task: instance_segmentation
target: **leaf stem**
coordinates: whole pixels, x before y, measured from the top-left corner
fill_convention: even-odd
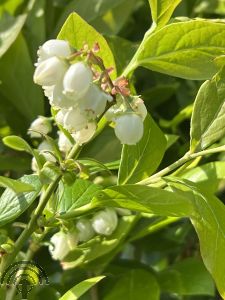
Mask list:
[[[217,153],[225,151],[225,145],[223,146],[222,146],[210,149],[204,150],[194,153],[187,152],[184,156],[175,162],[157,173],[156,173],[150,177],[143,180],[137,183],[137,184],[148,185],[154,183],[155,183],[161,179],[164,176],[181,166],[185,164],[185,163],[198,157],[205,156],[205,155]]]

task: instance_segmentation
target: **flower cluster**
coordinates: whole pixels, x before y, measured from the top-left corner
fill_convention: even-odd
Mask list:
[[[115,209],[111,208],[106,208],[98,212],[94,214],[94,215],[91,219],[87,218],[80,218],[76,223],[76,228],[66,233],[62,231],[58,232],[52,236],[51,241],[51,246],[48,248],[53,258],[57,260],[63,260],[66,255],[72,250],[76,247],[79,242],[86,242],[93,238],[96,234],[104,236],[109,236],[116,230],[119,220],[118,216],[126,216],[131,214],[130,210],[118,208]]]
[[[34,75],[34,82],[41,85],[47,98],[49,99],[51,106],[58,110],[56,121],[71,133],[78,144],[82,144],[88,141],[94,135],[96,128],[96,118],[103,114],[106,108],[107,102],[113,99],[111,95],[102,90],[100,86],[94,82],[94,76],[93,71],[88,64],[82,61],[77,61],[73,64],[70,63],[70,57],[73,53],[67,41],[59,40],[48,40],[38,51],[38,61],[36,65],[36,69]]]
[[[51,106],[57,111],[56,122],[69,132],[78,144],[84,144],[92,138],[96,130],[96,121],[106,110],[108,102],[110,107],[106,114],[107,119],[114,124],[115,133],[122,144],[134,145],[142,138],[144,129],[143,122],[147,114],[147,111],[143,102],[139,97],[131,96],[127,87],[128,83],[126,79],[120,78],[113,82],[109,75],[110,70],[105,69],[104,64],[99,57],[95,55],[93,51],[88,51],[84,49],[75,52],[70,46],[68,42],[63,40],[49,40],[42,45],[38,51],[38,59],[34,76],[34,82],[42,86],[46,97],[48,98]],[[44,129],[42,125],[43,119],[38,122],[34,121],[33,126],[40,129],[45,135],[49,130],[46,123]],[[60,145],[67,143],[66,139],[61,138]],[[37,134],[34,133],[30,136],[37,137]]]

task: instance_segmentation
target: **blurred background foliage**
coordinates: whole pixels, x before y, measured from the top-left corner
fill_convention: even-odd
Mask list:
[[[55,37],[69,14],[74,10],[105,36],[115,56],[119,74],[129,61],[152,22],[148,0],[0,0],[0,138],[13,133],[19,135],[31,142],[26,132],[30,123],[38,115],[50,115],[48,103],[44,98],[41,88],[35,85],[32,80],[37,49],[45,41]],[[104,271],[108,278],[99,285],[99,299],[110,300],[126,298],[130,300],[150,300],[159,299],[159,290],[161,290],[161,299],[218,299],[211,277],[205,269],[200,258],[198,241],[195,233],[188,220],[180,220],[162,229],[154,227],[154,222],[160,218],[147,218],[138,223],[126,246],[107,267]],[[150,113],[165,133],[169,135],[171,144],[162,163],[162,167],[174,161],[185,153],[189,146],[189,126],[192,109],[192,105],[201,82],[184,80],[160,74],[140,68],[135,72],[132,82],[137,94],[141,94]],[[45,247],[36,257],[40,265],[44,266],[51,283],[51,287],[34,289],[29,299],[58,299],[56,289],[64,292],[75,284],[87,277],[87,273],[93,275],[101,261],[97,261],[83,268],[62,272],[58,263],[53,263]],[[183,0],[174,13],[172,22],[178,21],[177,17],[223,19],[225,15],[225,0]],[[100,160],[105,163],[120,159],[121,146],[115,137],[112,129],[108,128],[81,154]],[[15,178],[30,172],[30,164],[31,158],[27,155],[6,149],[0,141],[0,174],[9,175]],[[16,237],[21,230],[7,228],[12,238]],[[26,221],[32,208],[19,218]],[[90,293],[86,295],[81,299],[97,299]],[[223,184],[220,184],[219,195],[223,196]],[[215,159],[223,161],[225,157],[221,154]],[[113,180],[105,182],[106,186],[112,184]]]

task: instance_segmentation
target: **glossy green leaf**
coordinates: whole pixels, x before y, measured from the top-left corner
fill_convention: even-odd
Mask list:
[[[166,139],[164,135],[160,129],[149,115],[145,118],[144,127],[144,134],[140,142],[133,146],[124,145],[123,147],[120,167],[119,172],[119,178],[118,180],[119,184],[131,183],[135,183],[144,179],[150,176],[156,170],[160,163],[162,159],[165,152],[167,143]]]
[[[76,300],[78,299],[91,288],[100,281],[106,277],[104,276],[99,276],[91,278],[90,278],[83,281],[72,288],[63,295],[63,296],[58,299],[60,300]]]
[[[18,193],[29,192],[34,190],[34,187],[32,185],[25,183],[24,183],[20,181],[11,179],[6,177],[0,176],[0,186],[2,187],[11,189],[13,191],[18,194]]]
[[[182,191],[189,190],[190,196],[190,200],[192,197],[192,202],[194,206],[194,210],[191,219],[193,225],[199,237],[201,254],[203,261],[206,267],[211,274],[215,281],[218,289],[222,297],[225,298],[225,262],[223,258],[225,250],[225,206],[218,198],[213,195],[209,193],[205,193],[197,189],[196,186],[189,181],[178,179],[172,179],[175,181],[171,185],[176,187],[175,191],[178,193],[177,188],[179,187]]]
[[[18,136],[8,136],[4,138],[3,139],[3,143],[7,146],[15,150],[20,151],[24,151],[29,153],[32,154],[33,152],[32,148],[29,145],[25,140]]]
[[[157,278],[160,284],[160,287],[163,292],[182,295],[202,295],[215,296],[215,290],[214,283],[211,277],[201,260],[194,258],[188,258],[171,266],[171,267],[160,272]]]
[[[225,77],[225,67],[219,73],[210,80],[205,82],[201,87],[198,93],[195,101],[194,106],[191,123],[191,151],[200,150],[204,149],[212,144],[224,136],[225,132]]]
[[[24,183],[33,186],[34,191],[25,193],[21,193],[17,195],[15,192],[10,189],[6,189],[2,195],[0,199],[0,226],[2,226],[14,220],[22,214],[34,201],[37,197],[40,192],[41,188],[41,185],[38,176],[34,175],[24,175],[20,180]]]
[[[167,216],[187,216],[192,214],[193,209],[192,205],[190,201],[185,194],[178,194],[152,187],[137,185],[124,185],[122,186],[115,186],[104,190],[97,193],[95,197],[92,202],[94,206],[101,207],[118,207],[125,208],[136,211],[151,213],[158,215]]]
[[[145,299],[146,300],[160,300],[160,289],[157,281],[151,273],[146,270],[142,269],[131,269],[120,277],[110,290],[110,291],[102,300],[116,300],[120,299],[135,300]]]
[[[225,24],[202,20],[190,20],[192,21],[174,23],[167,25],[155,33],[147,35],[135,55],[131,63],[125,71],[125,75],[129,73],[139,66],[142,66],[158,72],[177,77],[195,80],[202,80],[211,78],[217,71],[217,67],[214,59],[218,56],[224,54],[225,46]]]
[[[181,177],[197,184],[202,189],[210,191],[212,194],[216,192],[218,188],[219,182],[224,179],[225,179],[225,162],[223,161],[218,161],[214,162],[211,162],[194,168],[186,171]]]
[[[99,44],[100,48],[98,55],[102,58],[106,68],[114,67],[114,71],[112,74],[115,78],[116,74],[116,68],[114,58],[112,53],[104,37],[100,34],[91,26],[76,13],[72,13],[68,18],[62,28],[58,36],[58,39],[63,39],[69,41],[70,45],[77,49],[81,49],[86,43],[91,48],[97,43]]]
[[[73,183],[75,184],[70,185],[70,186],[61,182],[57,193],[57,200],[56,202],[54,198],[53,208],[55,206],[54,210],[59,214],[61,214],[64,219],[65,217],[76,209],[89,203],[95,194],[95,193],[101,189],[101,186],[93,184],[93,183],[87,180],[78,179]]]
[[[172,0],[174,1],[168,0],[149,0],[149,5],[150,3],[152,17],[153,21],[157,27],[161,27],[167,23],[172,15],[175,9],[179,4],[182,0]]]
[[[26,20],[27,15],[25,14],[20,15],[16,17],[10,16],[6,14],[5,14],[3,18],[1,18],[0,23],[0,58],[7,51],[16,39],[20,32]]]

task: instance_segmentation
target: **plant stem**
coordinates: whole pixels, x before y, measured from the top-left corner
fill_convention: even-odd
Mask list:
[[[194,153],[187,152],[184,156],[175,162],[157,173],[156,173],[150,177],[139,182],[136,184],[148,185],[154,183],[155,183],[161,179],[164,176],[181,166],[185,164],[185,163],[198,157],[205,156],[205,155],[217,153],[225,151],[225,146],[221,146],[215,148],[209,149]]]

